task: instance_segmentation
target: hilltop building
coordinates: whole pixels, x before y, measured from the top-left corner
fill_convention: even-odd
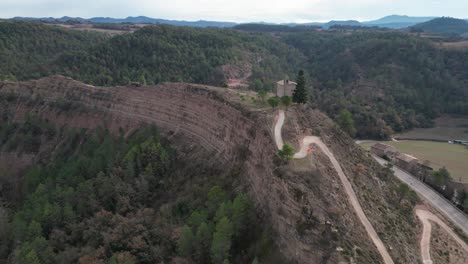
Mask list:
[[[279,97],[288,96],[292,97],[293,93],[296,88],[297,83],[291,81],[287,78],[284,78],[286,79],[277,82],[277,88],[276,95]]]

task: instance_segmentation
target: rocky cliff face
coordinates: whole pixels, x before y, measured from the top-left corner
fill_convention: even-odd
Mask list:
[[[202,146],[211,156],[210,164],[227,170],[240,164],[242,188],[246,189],[272,227],[277,237],[277,242],[283,253],[295,263],[334,263],[353,260],[362,263],[381,263],[381,259],[351,208],[337,176],[326,156],[317,151],[308,159],[285,165],[276,159],[276,149],[271,132],[274,116],[271,110],[251,111],[240,104],[233,102],[230,90],[187,84],[170,84],[140,87],[94,87],[60,76],[53,76],[48,78],[27,82],[0,82],[0,95],[11,101],[6,110],[18,120],[22,120],[27,113],[34,113],[60,125],[85,128],[105,127],[116,133],[129,133],[144,123],[156,124],[169,138],[184,138],[179,144],[196,145]],[[343,169],[354,185],[369,218],[378,226],[384,237],[384,242],[389,240],[396,249],[391,253],[403,263],[415,263],[417,254],[415,247],[408,237],[415,235],[413,221],[396,213],[390,220],[386,219],[387,213],[395,209],[391,205],[394,183],[381,181],[376,172],[378,168],[347,138],[337,130],[325,115],[309,109],[290,110],[291,119],[285,126],[287,140],[294,143],[303,135],[308,133],[323,136],[325,141],[338,156],[339,161],[349,167]],[[409,234],[402,237],[394,232],[401,224]]]

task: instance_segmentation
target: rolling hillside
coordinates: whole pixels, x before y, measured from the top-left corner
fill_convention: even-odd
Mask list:
[[[37,23],[23,22],[1,22],[0,27],[0,75],[3,79],[24,80],[55,74],[62,74],[78,80],[97,85],[125,85],[131,82],[154,84],[170,81],[177,81],[218,85],[244,86],[257,91],[275,89],[274,83],[288,74],[293,80],[299,69],[304,69],[308,77],[308,84],[314,105],[336,119],[343,109],[351,111],[357,131],[356,137],[387,138],[391,133],[413,128],[431,126],[434,118],[441,114],[468,114],[467,66],[468,52],[461,50],[450,50],[440,49],[429,40],[393,32],[359,32],[351,34],[336,32],[315,32],[314,28],[305,27],[298,31],[286,31],[284,26],[252,25],[241,27],[242,31],[229,29],[176,27],[163,25],[145,27],[133,33],[114,36],[89,32],[75,31]]]
[[[113,258],[141,263],[168,262],[191,258],[196,263],[213,262],[221,256],[235,263],[251,263],[256,256],[263,263],[303,263],[323,261],[340,262],[352,258],[364,263],[382,263],[382,259],[350,205],[350,201],[331,162],[323,151],[314,150],[314,155],[301,162],[286,163],[278,159],[276,146],[270,132],[275,114],[274,109],[259,111],[246,102],[239,101],[238,91],[183,83],[174,83],[152,86],[100,87],[81,83],[62,76],[54,76],[38,80],[23,82],[0,82],[1,117],[7,118],[0,125],[0,161],[24,160],[23,155],[28,154],[29,162],[17,163],[16,174],[0,174],[0,202],[0,221],[7,214],[8,223],[0,225],[0,243],[0,262],[7,257],[25,263],[32,259],[43,263],[106,262]],[[304,127],[307,134],[316,133],[336,156],[368,218],[388,247],[392,247],[391,256],[406,263],[418,261],[416,218],[410,216],[416,199],[405,199],[404,205],[396,203],[398,182],[384,171],[324,114],[309,107],[293,107],[289,111],[283,134],[286,142],[298,142],[302,135],[294,128]],[[199,245],[195,241],[203,237],[203,245],[186,248],[182,245]],[[359,245],[359,255],[352,254],[354,245]]]

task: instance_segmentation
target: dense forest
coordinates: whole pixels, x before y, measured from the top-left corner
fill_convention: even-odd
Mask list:
[[[69,76],[87,83],[99,85],[125,85],[132,81],[148,84],[155,84],[168,81],[177,81],[223,85],[225,81],[225,76],[221,66],[240,64],[252,64],[252,78],[259,79],[266,83],[272,89],[276,76],[294,72],[304,60],[298,52],[283,43],[259,36],[244,34],[236,31],[211,28],[204,29],[179,27],[164,25],[144,27],[133,34],[125,34],[112,37],[102,34],[61,29],[56,27],[27,22],[2,22],[0,26],[0,58],[3,62],[0,74],[11,79],[25,80],[56,73]],[[38,58],[26,62],[29,54]]]
[[[3,114],[3,120],[0,124],[0,149],[11,153],[35,155],[37,160],[24,174],[22,178],[15,180],[13,175],[0,171],[0,262],[37,264],[58,263],[110,263],[114,264],[151,263],[167,263],[175,258],[191,259],[195,263],[246,263],[262,261],[266,263],[285,263],[276,251],[267,225],[263,224],[246,195],[226,190],[215,184],[220,175],[200,175],[203,185],[192,185],[186,190],[179,188],[185,184],[175,179],[185,163],[177,159],[177,154],[166,140],[160,137],[155,127],[142,128],[127,138],[111,134],[105,129],[88,130],[57,127],[47,120],[29,114],[23,123],[16,123]],[[22,181],[19,191],[14,190],[15,181]],[[182,181],[190,181],[190,174],[183,173]],[[198,166],[197,173],[210,172]]]
[[[312,103],[335,119],[345,110],[350,112],[356,128],[355,136],[361,138],[388,138],[391,133],[413,128],[431,126],[434,118],[443,113],[456,114],[468,114],[468,72],[468,52],[442,49],[429,40],[403,33],[366,30],[351,33],[346,30],[315,32],[313,27],[298,27],[255,25],[244,25],[234,29],[194,28],[161,25],[144,27],[134,33],[114,36],[90,32],[75,31],[31,22],[1,22],[0,27],[0,78],[22,80],[31,79],[52,74],[62,74],[87,83],[98,85],[125,85],[131,82],[154,84],[169,81],[181,81],[225,86],[228,77],[247,78],[253,90],[274,90],[274,83],[286,75],[293,79],[300,69],[305,70]]]
[[[101,34],[94,32],[89,32],[66,30],[57,27],[47,26],[38,23],[16,22],[0,22],[0,59],[2,62],[0,65],[0,79],[21,80],[39,78],[50,74],[53,63],[59,56],[66,52],[72,52],[76,53],[85,52],[93,46],[107,39],[106,35]]]
[[[367,32],[357,32],[353,34],[311,33],[289,35],[284,38],[285,42],[303,52],[309,60],[307,68],[309,73],[315,81],[315,101],[331,116],[337,116],[342,109],[347,109],[352,112],[357,126],[357,137],[385,138],[393,131],[397,132],[415,127],[431,126],[432,119],[442,113],[468,114],[468,73],[464,70],[468,65],[468,53],[437,49],[430,41],[397,33]]]

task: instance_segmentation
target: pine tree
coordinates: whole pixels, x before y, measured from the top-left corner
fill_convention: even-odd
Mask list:
[[[212,232],[206,222],[202,222],[199,226],[196,233],[194,244],[194,259],[195,259],[197,263],[209,263],[210,255],[210,248],[212,240]]]
[[[352,114],[347,110],[342,110],[339,115],[338,118],[338,123],[342,129],[346,132],[352,137],[354,137],[356,133],[356,131]]]
[[[193,244],[194,236],[191,229],[186,225],[185,225],[182,230],[182,234],[178,242],[178,253],[182,256],[187,257],[191,255],[193,248]]]
[[[229,252],[231,248],[233,229],[232,223],[227,217],[223,217],[216,226],[216,231],[213,236],[212,244],[211,249],[212,259],[212,263],[215,264],[222,263],[225,259],[229,257]]]
[[[301,104],[303,104],[307,103],[308,99],[308,96],[306,88],[306,82],[303,70],[300,70],[297,77],[297,84],[293,94],[293,102]]]

